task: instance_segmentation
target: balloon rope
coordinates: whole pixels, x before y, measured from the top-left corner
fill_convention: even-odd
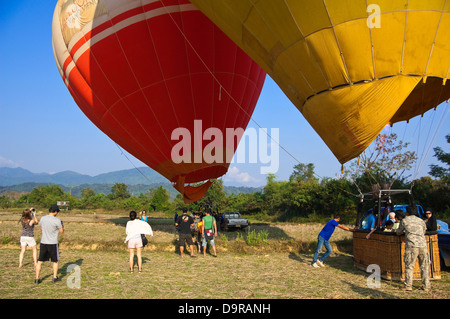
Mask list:
[[[134,164],[123,151],[121,147],[116,143],[115,143],[117,147],[118,147],[121,152],[122,155],[125,156],[125,157],[134,167],[141,175],[151,183],[153,183],[146,175],[142,173],[142,172],[139,168],[134,165]]]
[[[426,154],[422,159],[418,169],[413,179],[415,179],[421,170],[425,162],[425,160],[427,157],[431,147],[436,139],[439,133],[442,129],[445,122],[450,112],[450,108],[447,108],[447,111],[445,115],[440,117],[440,123],[438,124],[437,129],[436,129],[431,143],[429,143],[426,153]]]
[[[433,125],[436,113],[433,113],[433,119],[431,124],[430,125],[429,131],[424,146],[421,159],[419,167],[416,171],[413,179],[415,179],[421,170],[426,158],[428,157],[428,153],[430,149],[432,144],[433,144],[436,137],[437,132],[437,128],[435,131],[435,134],[432,142],[428,143],[430,135],[431,129]],[[438,102],[441,98],[445,85],[443,82],[440,93],[437,99]],[[425,153],[425,147],[428,145],[428,146],[425,157],[423,154]],[[437,107],[436,105],[435,109],[435,111]],[[441,116],[441,120],[442,122],[442,118]]]

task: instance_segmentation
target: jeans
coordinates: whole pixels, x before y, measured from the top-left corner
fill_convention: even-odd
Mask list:
[[[313,263],[317,262],[318,256],[321,251],[323,246],[325,246],[326,250],[326,251],[319,260],[319,261],[323,262],[332,252],[332,249],[329,240],[324,239],[324,238],[319,235],[318,238],[318,242],[316,250],[314,254],[313,260],[312,264]]]
[[[203,236],[202,239],[202,247],[206,247],[207,245],[207,243],[208,239],[207,241],[206,236]],[[213,236],[213,239],[209,240],[210,245],[213,246],[215,245],[214,238]]]

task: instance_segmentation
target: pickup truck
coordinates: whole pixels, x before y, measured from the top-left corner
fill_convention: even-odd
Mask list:
[[[233,228],[238,229],[244,229],[248,227],[248,219],[244,218],[242,218],[239,212],[224,212],[223,215],[223,221],[220,227],[226,231]]]

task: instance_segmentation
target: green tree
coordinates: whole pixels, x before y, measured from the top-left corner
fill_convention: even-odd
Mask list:
[[[438,218],[442,218],[450,216],[450,189],[446,183],[439,179],[433,179],[429,176],[425,176],[415,181],[414,186],[412,190],[413,192],[414,198],[418,204],[422,205],[424,208],[427,207],[431,208]]]
[[[215,179],[206,193],[200,200],[195,203],[195,205],[191,205],[189,208],[194,210],[198,209],[198,206],[208,205],[215,211],[222,212],[227,206],[227,197],[224,190],[223,181],[220,179]]]
[[[273,173],[269,173],[266,178],[266,185],[264,186],[262,195],[263,199],[263,207],[264,213],[270,215],[274,215],[278,213],[284,209],[283,205],[286,199],[284,195],[286,189],[287,183],[286,181],[280,182],[276,180],[277,176]]]
[[[39,186],[34,188],[30,193],[28,199],[31,204],[40,206],[44,207],[48,207],[60,200],[70,200],[70,194],[65,194],[61,186],[57,185],[48,185],[46,186]]]
[[[429,174],[434,177],[437,178],[441,179],[443,182],[448,184],[450,181],[450,153],[444,152],[441,147],[436,147],[433,149],[435,153],[434,156],[435,157],[442,163],[447,165],[447,168],[443,167],[434,164],[430,165],[431,170],[430,170]],[[447,143],[450,143],[450,135],[449,133],[446,137]]]
[[[300,163],[296,165],[295,164],[293,173],[291,174],[289,179],[290,181],[294,181],[301,182],[301,181],[305,182],[314,181],[318,181],[318,179],[313,175],[315,175],[314,170],[314,165],[315,164],[311,163],[306,164]]]
[[[189,206],[184,203],[183,196],[182,194],[178,193],[175,198],[173,202],[173,209],[181,215],[181,212],[183,208]],[[195,208],[198,209],[198,208],[199,207]]]
[[[112,186],[111,191],[111,193],[109,197],[114,200],[117,199],[126,199],[130,197],[131,196],[128,190],[128,186],[126,184],[122,183],[116,183]]]
[[[1,196],[0,197],[0,207],[3,208],[10,208],[12,204],[10,200],[7,196],[3,195]]]
[[[155,189],[150,191],[151,197],[150,205],[154,211],[167,211],[171,209],[170,196],[170,195],[166,189],[161,186],[159,186],[159,187]]]
[[[324,216],[331,216],[337,213],[341,214],[341,222],[346,223],[350,222],[353,223],[355,222],[357,207],[356,208],[357,203],[356,198],[352,191],[352,183],[345,179],[340,179],[324,178],[320,183],[317,194],[316,210],[319,215]]]
[[[94,190],[90,188],[83,188],[81,191],[81,196],[82,200],[83,198],[87,199],[92,197],[96,194]]]

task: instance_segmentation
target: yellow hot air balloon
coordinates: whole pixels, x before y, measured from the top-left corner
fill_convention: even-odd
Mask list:
[[[406,120],[423,113],[450,98],[450,86],[446,81],[450,74],[450,1],[441,0],[214,0],[190,0],[264,69],[275,81],[321,137],[340,162],[344,163],[357,156],[373,141],[386,124]]]

